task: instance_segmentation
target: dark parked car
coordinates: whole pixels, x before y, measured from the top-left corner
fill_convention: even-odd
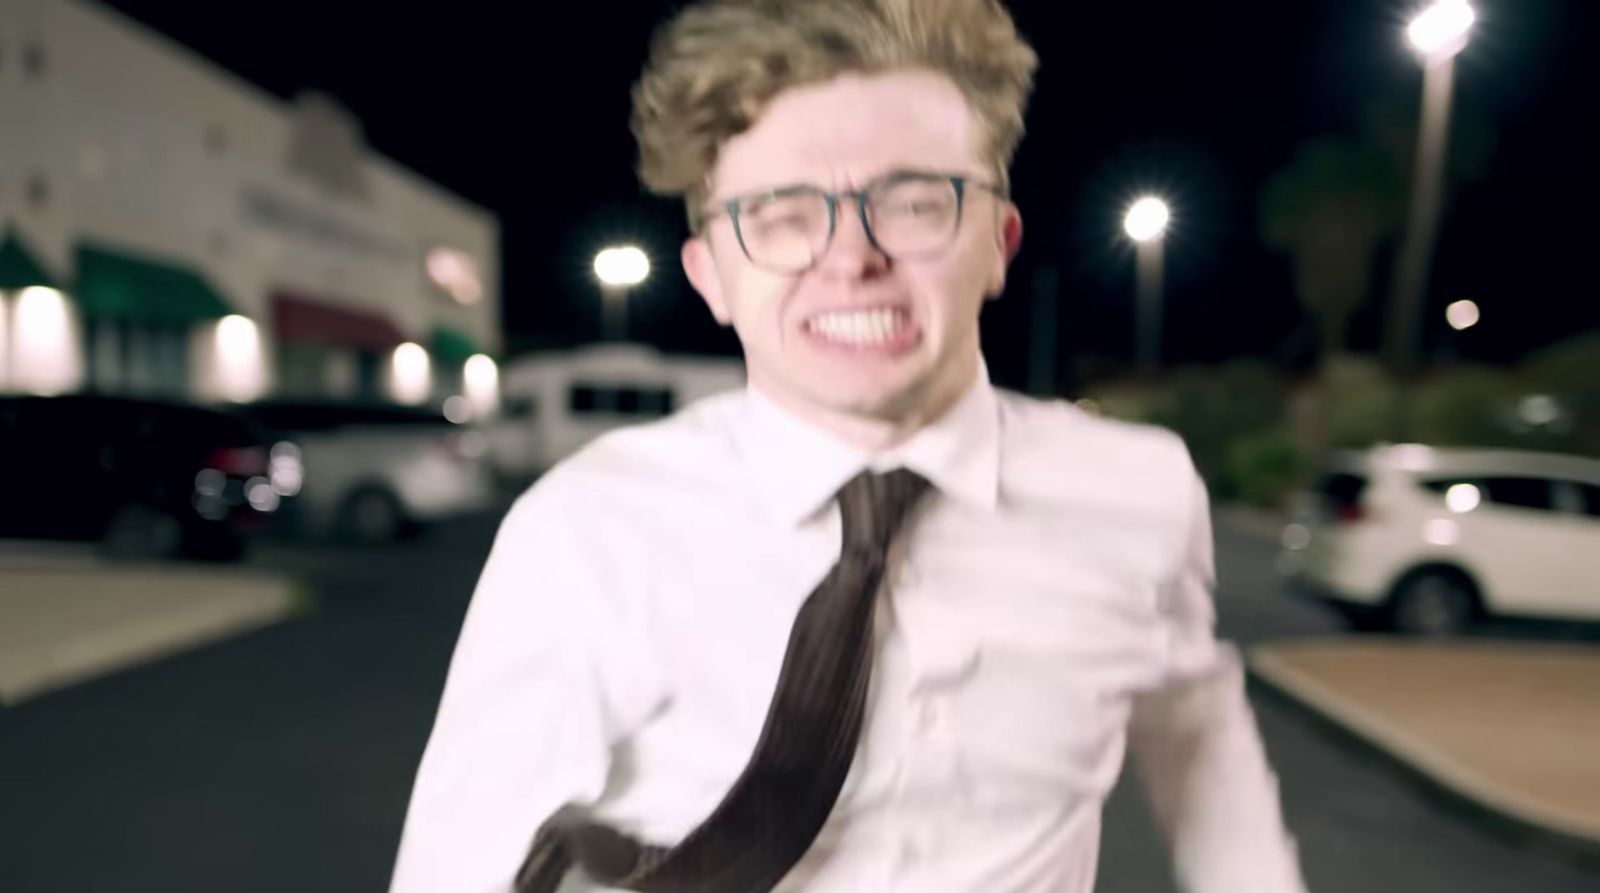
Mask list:
[[[292,447],[276,446],[256,426],[236,414],[190,406],[107,396],[72,395],[53,397],[0,397],[0,537],[101,541],[107,552],[120,557],[192,557],[229,560],[241,556],[248,536],[270,519],[299,484],[299,460]]]

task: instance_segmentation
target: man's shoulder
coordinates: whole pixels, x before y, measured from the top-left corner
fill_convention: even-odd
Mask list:
[[[1176,433],[1159,426],[1102,417],[1066,400],[1037,398],[1008,391],[997,391],[1006,456],[1010,459],[1089,466],[1099,470],[1136,469],[1143,473],[1164,470],[1187,475],[1192,467],[1186,445]]]
[[[1002,440],[1002,486],[1007,498],[1033,509],[1073,519],[1093,518],[1108,531],[1120,531],[1138,542],[1159,542],[1178,549],[1193,515],[1197,475],[1186,446],[1178,435],[1162,427],[1103,418],[1067,401],[1042,399],[1004,392],[1000,400]]]

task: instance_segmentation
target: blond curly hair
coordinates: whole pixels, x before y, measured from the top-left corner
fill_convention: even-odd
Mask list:
[[[998,0],[702,0],[673,17],[655,34],[648,62],[633,94],[632,128],[640,149],[639,174],[646,187],[659,195],[683,195],[695,230],[721,146],[753,125],[769,101],[786,89],[825,81],[841,74],[920,68],[945,75],[962,92],[987,137],[982,151],[1002,182],[1023,131],[1023,117],[1038,59]]]

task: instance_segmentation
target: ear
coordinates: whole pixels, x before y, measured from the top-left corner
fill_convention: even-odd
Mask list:
[[[995,235],[997,249],[986,295],[991,300],[999,297],[1004,289],[1007,267],[1019,252],[1022,241],[1023,226],[1020,212],[1014,204],[1007,202],[1001,210]]]
[[[731,315],[723,298],[723,292],[713,253],[707,235],[692,236],[685,241],[681,251],[681,261],[687,278],[706,303],[716,321],[724,327],[731,325]]]

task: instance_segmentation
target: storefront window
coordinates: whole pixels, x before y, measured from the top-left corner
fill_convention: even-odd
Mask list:
[[[92,391],[178,399],[189,394],[191,362],[190,333],[187,327],[157,326],[117,320],[88,320],[83,327],[83,339],[88,388]]]

